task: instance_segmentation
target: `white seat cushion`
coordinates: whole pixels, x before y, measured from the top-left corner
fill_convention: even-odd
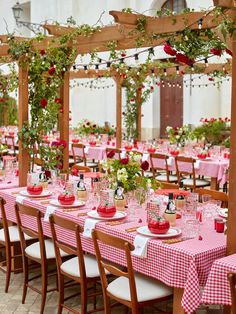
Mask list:
[[[166,181],[167,183],[167,176],[165,175],[160,175],[156,176],[156,179],[159,181]],[[169,182],[177,182],[178,180],[177,176],[171,175],[169,175]]]
[[[210,182],[205,180],[197,179],[196,180],[196,186],[206,186],[210,185]],[[182,181],[184,185],[193,186],[193,179],[183,179]]]
[[[94,167],[98,166],[98,163],[90,162],[86,162],[86,166],[89,167]],[[75,164],[77,165],[82,166],[85,166],[85,163],[83,162],[79,163]]]
[[[26,247],[25,252],[28,256],[30,256],[34,258],[41,259],[40,246],[39,242],[36,242]],[[54,246],[52,241],[48,239],[47,239],[43,242],[45,242],[45,246],[46,256],[47,259],[51,259],[55,258],[55,253]],[[61,250],[59,251],[62,257],[67,256],[69,255],[65,252]]]
[[[144,175],[143,173],[144,177],[153,177],[153,173],[150,171],[144,171]]]
[[[87,254],[85,255],[84,256],[84,260],[86,273],[86,277],[91,278],[99,277],[100,276],[97,262],[95,257],[91,255]],[[64,262],[61,266],[61,270],[69,275],[76,277],[80,277],[80,273],[79,266],[78,257],[74,257]]]
[[[20,240],[20,238],[18,228],[17,226],[9,226],[8,228],[10,240],[12,242],[19,242]],[[0,232],[0,241],[5,242],[5,238],[4,229],[1,229]],[[25,240],[28,240],[33,239],[31,237],[25,234]]]
[[[164,284],[155,280],[147,278],[139,274],[135,274],[135,281],[136,285],[137,295],[138,302],[142,302],[156,299],[172,295],[172,289]],[[131,301],[129,283],[128,279],[125,277],[119,277],[110,283],[107,288],[107,291],[113,295],[119,298],[127,301]]]

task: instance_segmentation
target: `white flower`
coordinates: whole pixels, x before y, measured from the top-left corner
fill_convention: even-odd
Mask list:
[[[176,139],[180,139],[180,135],[176,135]]]
[[[172,130],[172,127],[171,126],[167,126],[166,129],[167,133],[168,132]]]

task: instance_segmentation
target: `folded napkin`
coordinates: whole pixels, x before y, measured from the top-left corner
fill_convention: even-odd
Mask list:
[[[148,241],[152,238],[140,235],[136,235],[135,240],[134,238],[134,243],[135,249],[136,250],[132,251],[132,255],[143,258],[147,258],[147,247]]]
[[[44,221],[49,222],[49,219],[50,215],[51,215],[55,212],[56,208],[55,206],[47,206],[45,215],[44,216]]]
[[[195,164],[194,162],[194,167],[195,169],[199,169],[200,165],[200,160],[196,160]]]
[[[89,146],[85,146],[84,150],[85,154],[88,154],[89,148]]]
[[[172,166],[174,162],[174,157],[170,156],[167,161],[167,165],[170,166]]]
[[[87,237],[91,238],[92,236],[92,230],[95,229],[96,223],[100,222],[100,220],[88,218],[85,220],[84,229],[83,236],[86,237]]]
[[[16,198],[16,202],[22,204],[23,204],[24,201],[26,197],[21,195],[17,195]]]
[[[142,157],[142,163],[144,161],[148,161],[149,159],[149,154],[148,153],[144,153]]]

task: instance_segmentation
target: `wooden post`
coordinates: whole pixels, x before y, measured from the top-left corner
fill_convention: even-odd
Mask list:
[[[66,172],[69,168],[69,112],[70,108],[69,97],[69,90],[70,76],[69,72],[65,72],[64,75],[64,82],[60,90],[60,96],[62,100],[63,108],[63,110],[59,117],[60,121],[59,122],[60,140],[66,141],[67,144],[63,151],[63,164],[62,171]]]
[[[122,144],[122,79],[119,77],[121,76],[117,76],[112,78],[116,81],[116,146],[117,148],[121,148]]]
[[[236,192],[235,194],[236,188],[236,131],[235,133],[236,127],[236,39],[233,39],[233,46],[232,74],[232,91],[231,114],[231,134],[230,163],[229,186],[229,202],[228,206],[229,206],[228,216],[227,239],[227,254],[229,255],[236,252],[236,229],[234,224],[236,220]]]
[[[141,141],[141,125],[142,109],[141,100],[142,96],[142,92],[139,88],[137,91],[136,97],[136,101],[135,101],[137,108],[136,124],[137,140],[140,141]]]
[[[19,64],[19,93],[18,97],[19,103],[19,122],[18,126],[20,131],[25,121],[28,121],[28,69],[25,64],[23,67]],[[18,158],[19,162],[19,186],[26,186],[27,182],[27,174],[29,171],[29,165],[30,167],[29,159],[29,155],[27,150],[23,148],[22,142],[23,141],[19,140],[19,154]]]

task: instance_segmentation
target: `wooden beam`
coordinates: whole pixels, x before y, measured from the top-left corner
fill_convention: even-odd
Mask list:
[[[229,8],[236,7],[236,0],[213,0],[214,6],[227,7]]]
[[[115,79],[116,87],[116,146],[117,148],[121,148],[122,144],[122,78],[119,76],[113,77],[114,81]]]
[[[70,79],[70,75],[67,71],[64,75],[64,82],[60,89],[60,97],[62,100],[63,108],[63,112],[59,114],[61,115],[59,117],[60,121],[59,122],[60,140],[66,141],[67,144],[63,151],[63,166],[62,171],[66,172],[69,168],[69,111],[70,107],[69,102],[69,94],[70,86],[69,88]]]
[[[136,123],[137,139],[139,141],[141,141],[141,127],[142,107],[141,103],[142,105],[142,91],[138,89],[137,91],[135,103],[137,107]]]
[[[233,52],[232,71],[232,90],[231,113],[231,136],[230,140],[231,144],[230,153],[230,162],[229,185],[229,205],[228,216],[227,239],[227,253],[228,255],[232,254],[236,252],[236,229],[234,224],[236,220],[236,174],[236,124],[236,39],[232,43],[233,48]]]
[[[87,74],[84,69],[77,71],[71,71],[70,74],[70,79],[77,79],[90,78],[94,78],[106,76],[108,75],[108,71],[106,70],[98,70],[98,72],[94,71],[96,70],[90,69],[87,72]]]
[[[19,65],[19,96],[18,94],[19,103],[18,112],[19,122],[18,126],[20,131],[22,127],[23,126],[24,122],[28,121],[28,68]],[[23,149],[23,145],[21,140],[19,140],[19,158],[18,156],[19,162],[19,186],[26,186],[27,184],[27,173],[29,172],[30,168],[29,155],[27,150]]]

